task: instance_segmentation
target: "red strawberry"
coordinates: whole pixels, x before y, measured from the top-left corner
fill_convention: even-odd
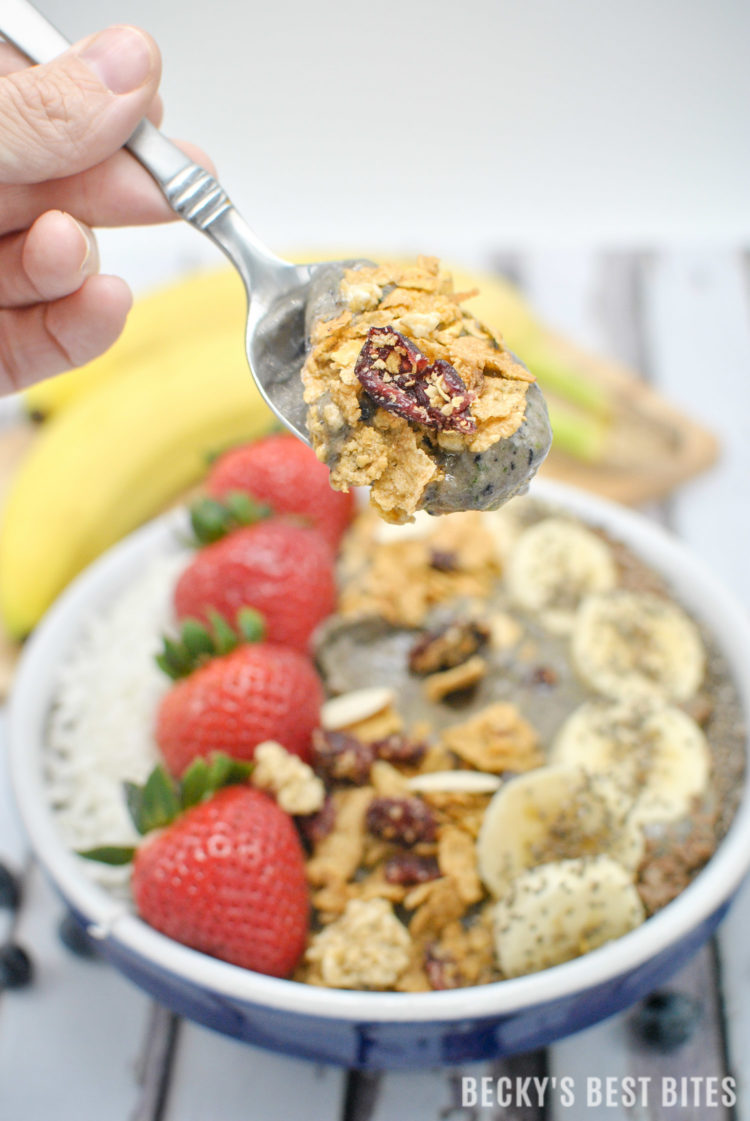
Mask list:
[[[278,519],[271,519],[235,531],[218,541],[199,550],[177,582],[174,601],[178,618],[192,617],[207,621],[210,608],[217,611],[233,626],[240,607],[252,606],[265,617],[268,640],[305,651],[315,627],[334,610],[336,593],[331,549],[317,531]]]
[[[173,775],[179,777],[196,757],[219,751],[238,759],[252,759],[256,745],[271,738],[304,759],[309,757],[312,730],[318,725],[323,689],[310,660],[295,650],[266,643],[241,645],[229,654],[213,659],[176,683],[162,699],[157,714],[155,736],[167,766]]]
[[[238,447],[227,452],[216,461],[207,479],[207,491],[213,498],[222,498],[232,491],[241,491],[251,494],[256,500],[269,506],[278,514],[296,514],[304,517],[336,548],[343,532],[352,520],[355,509],[354,495],[333,490],[330,485],[328,468],[318,460],[313,451],[294,436],[287,433],[270,435],[251,444]]]
[[[135,854],[131,887],[140,917],[161,933],[195,949],[237,965],[277,977],[289,977],[302,954],[308,928],[309,908],[303,851],[291,818],[267,795],[244,784],[221,789],[208,800],[192,807],[158,833],[147,838]]]

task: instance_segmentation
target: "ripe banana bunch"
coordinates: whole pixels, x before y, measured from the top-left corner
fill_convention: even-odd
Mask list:
[[[579,675],[594,691],[612,698],[625,698],[639,692],[673,702],[684,702],[695,693],[704,676],[705,654],[698,628],[679,606],[656,595],[620,589],[591,595],[582,603],[576,616],[571,645],[572,660]]]
[[[616,860],[605,854],[569,859],[543,865],[525,872],[516,879],[507,895],[495,906],[494,929],[500,967],[507,977],[515,977],[545,969],[569,960],[622,936],[641,924],[646,918],[644,908],[630,875]]]
[[[85,366],[31,387],[23,396],[30,415],[44,419],[52,417],[110,378],[132,371],[135,365],[156,356],[162,349],[234,327],[241,337],[243,332],[246,300],[242,283],[234,268],[225,268],[193,274],[176,283],[164,287],[136,299],[121,336],[110,350]]]
[[[518,607],[535,615],[550,632],[561,635],[570,634],[573,630],[576,612],[581,600],[589,594],[609,591],[617,585],[617,569],[610,550],[604,541],[586,527],[560,516],[544,518],[521,533],[512,550],[507,563],[506,578],[509,595]]]
[[[24,638],[65,585],[98,554],[171,502],[205,474],[210,455],[232,444],[264,434],[274,422],[247,369],[242,332],[234,325],[183,337],[179,320],[171,319],[172,344],[155,348],[127,367],[88,390],[41,427],[37,441],[22,464],[7,497],[0,534],[0,615],[11,637]]]
[[[565,721],[551,748],[550,759],[555,763],[582,767],[590,773],[609,775],[616,779],[633,797],[633,806],[628,816],[629,821],[642,825],[675,820],[687,814],[694,799],[706,790],[710,768],[710,753],[705,736],[696,723],[680,709],[640,698],[624,702],[594,701],[584,703]]]
[[[632,929],[646,917],[634,884],[635,871],[644,853],[644,834],[630,815],[631,799],[620,784],[609,775],[589,773],[579,766],[557,763],[544,766],[507,781],[489,802],[478,837],[477,856],[480,876],[497,901],[493,916],[497,955],[506,976],[518,976],[566,961]]]

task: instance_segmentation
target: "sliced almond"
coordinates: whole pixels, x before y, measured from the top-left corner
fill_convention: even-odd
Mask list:
[[[446,770],[419,774],[408,778],[408,785],[411,790],[425,793],[438,791],[469,793],[491,793],[499,789],[502,780],[499,776],[488,773],[456,770]]]
[[[353,691],[328,700],[321,708],[320,718],[322,727],[327,730],[343,729],[372,717],[394,702],[395,695],[392,689],[384,687],[376,687]]]

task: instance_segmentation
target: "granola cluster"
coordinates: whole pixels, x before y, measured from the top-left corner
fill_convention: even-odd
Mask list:
[[[315,320],[302,374],[309,411],[308,426],[316,454],[331,467],[331,484],[340,489],[371,484],[371,502],[384,520],[403,523],[421,506],[425,490],[443,476],[446,453],[482,453],[520,428],[526,408],[526,395],[533,376],[460,305],[471,293],[455,293],[450,275],[440,271],[438,260],[422,256],[414,266],[391,264],[345,269],[335,315]]]
[[[490,520],[478,512],[470,511],[430,521],[429,531],[414,537],[397,536],[394,540],[382,540],[379,518],[362,514],[345,541],[340,565],[342,585],[338,610],[346,617],[374,615],[396,625],[419,627],[434,608],[459,599],[478,602],[483,607],[502,571],[500,548]]]
[[[280,807],[289,814],[306,815],[321,809],[325,796],[325,789],[322,781],[307,764],[275,741],[268,740],[255,748],[252,778],[253,785],[274,795]]]
[[[377,739],[377,724],[371,719],[316,735],[313,768],[327,784],[327,803],[305,830],[310,851],[307,866],[314,910],[314,932],[296,979],[312,984],[351,988],[421,991],[484,983],[498,978],[490,916],[491,902],[477,872],[476,839],[491,792],[480,793],[457,790],[419,790],[419,783],[425,776],[464,773],[473,766],[450,745],[455,742],[467,754],[481,758],[487,730],[483,721],[461,721],[426,745],[420,727]],[[527,722],[509,704],[500,715],[487,712],[487,724],[495,730],[504,748],[491,761],[499,774],[510,760],[516,771],[539,763],[534,734]],[[393,720],[393,708],[380,718]]]

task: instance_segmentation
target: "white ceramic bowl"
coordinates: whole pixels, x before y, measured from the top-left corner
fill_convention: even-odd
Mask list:
[[[157,520],[108,552],[63,594],[30,640],[20,663],[10,709],[10,760],[12,779],[21,815],[37,857],[79,921],[99,938],[103,954],[138,984],[179,1013],[252,1043],[312,1059],[360,1067],[418,1066],[483,1059],[537,1048],[619,1011],[662,983],[713,933],[750,864],[750,776],[733,826],[706,868],[680,896],[635,931],[576,960],[530,976],[467,989],[414,994],[351,992],[319,988],[261,976],[193,951],[160,935],[84,876],[78,859],[62,844],[43,789],[42,770],[46,723],[60,665],[86,618],[132,580],[146,560],[169,547],[184,521],[179,513]],[[750,627],[743,610],[712,575],[675,539],[637,514],[569,488],[538,482],[533,489],[534,497],[551,502],[610,532],[666,577],[675,596],[714,633],[733,671],[746,714],[750,712]]]

